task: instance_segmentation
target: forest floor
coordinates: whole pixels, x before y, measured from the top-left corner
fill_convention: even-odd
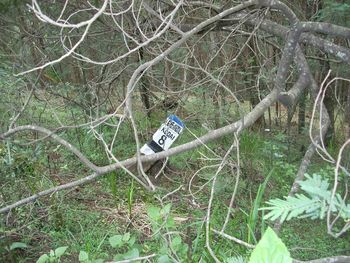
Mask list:
[[[35,262],[40,256],[53,250],[52,258],[58,248],[68,246],[61,258],[61,262],[88,262],[86,256],[93,262],[115,259],[122,255],[129,254],[149,255],[153,253],[166,254],[161,233],[176,233],[176,238],[170,239],[171,248],[182,262],[213,262],[205,246],[205,221],[210,193],[211,180],[217,168],[217,161],[210,149],[204,147],[172,157],[163,172],[155,179],[151,174],[151,180],[160,188],[154,193],[148,192],[131,179],[125,172],[117,171],[109,174],[90,184],[63,192],[56,193],[48,197],[40,199],[33,204],[18,208],[1,220],[0,231],[0,262]],[[262,220],[262,211],[253,226],[249,219],[258,189],[270,174],[260,207],[265,206],[265,201],[286,196],[289,192],[308,140],[307,134],[296,134],[288,136],[282,131],[255,131],[249,130],[240,135],[241,176],[226,232],[244,241],[255,244],[268,224],[273,226],[273,222]],[[7,175],[1,187],[1,202],[8,200],[17,200],[35,192],[88,175],[88,171],[78,164],[73,157],[54,145],[42,145],[38,148],[14,146],[12,167],[2,167],[1,172]],[[293,258],[304,260],[337,255],[350,255],[350,233],[336,239],[328,235],[325,220],[294,219],[284,223],[279,235],[290,251]],[[228,207],[235,183],[232,169],[224,169],[216,184],[211,216],[211,227],[220,229],[225,219]],[[250,250],[224,238],[211,234],[212,249],[220,257],[249,256]],[[104,164],[92,139],[87,139],[72,132],[69,136],[79,136],[81,149],[90,152],[89,157],[97,163]],[[332,179],[333,168],[324,164],[315,156],[308,173],[317,173]],[[226,136],[208,146],[220,155],[227,150],[232,141],[232,136]],[[206,128],[195,123],[188,126],[181,139],[181,143],[193,139],[192,133],[199,135],[205,132]],[[120,158],[132,155],[133,147],[126,138],[115,150],[120,152]],[[6,144],[1,147],[1,158],[6,159]],[[153,260],[160,262],[167,262],[164,257]],[[229,160],[234,163],[237,161],[233,155]],[[160,218],[165,225],[156,225]],[[52,152],[57,152],[52,159]]]

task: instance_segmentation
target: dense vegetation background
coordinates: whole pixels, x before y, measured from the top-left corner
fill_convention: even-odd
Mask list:
[[[0,9],[0,262],[169,262],[293,262],[350,262],[350,205],[348,196],[350,156],[350,2],[345,0],[249,1],[119,1],[115,0],[75,1],[54,0],[42,1],[1,0]],[[139,151],[170,114],[176,114],[187,126],[170,150],[143,157]]]

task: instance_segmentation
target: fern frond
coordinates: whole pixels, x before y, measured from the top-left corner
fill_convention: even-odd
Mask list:
[[[312,176],[305,174],[306,180],[302,181],[298,181],[298,185],[299,184],[301,189],[306,192],[309,196],[314,197],[319,197],[323,199],[327,199],[330,198],[330,191],[328,190],[329,186],[328,180],[326,179],[322,179],[321,175],[317,174],[313,174]]]
[[[298,194],[294,197],[287,197],[285,200],[281,199],[274,199],[267,202],[268,205],[271,205],[268,207],[262,208],[259,210],[270,210],[270,212],[264,216],[264,219],[269,219],[273,221],[279,218],[282,223],[286,220],[290,220],[291,218],[298,217],[303,214],[313,215],[315,210],[320,209],[320,200],[317,198],[310,198],[302,194]]]
[[[306,180],[298,182],[301,188],[308,195],[301,194],[297,194],[293,197],[287,197],[284,199],[275,199],[265,202],[270,206],[258,209],[260,210],[270,210],[264,217],[264,219],[268,219],[273,221],[279,218],[281,222],[283,222],[292,218],[307,218],[316,219],[318,218],[323,219],[330,208],[332,213],[339,213],[342,218],[347,222],[350,218],[350,204],[346,204],[341,195],[337,193],[333,199],[331,191],[329,189],[329,184],[327,179],[323,179],[320,175],[314,174],[311,176],[305,173]]]

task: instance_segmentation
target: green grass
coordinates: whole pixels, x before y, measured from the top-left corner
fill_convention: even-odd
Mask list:
[[[50,204],[47,217],[28,226],[20,232],[19,239],[12,239],[8,242],[21,241],[29,245],[30,251],[24,254],[19,253],[19,262],[25,262],[30,258],[37,258],[40,254],[61,246],[69,246],[63,259],[70,260],[76,259],[80,250],[88,251],[90,258],[107,258],[113,253],[108,244],[108,238],[115,234],[123,234],[127,229],[117,220],[109,221],[106,213],[97,207],[104,207],[112,210],[122,204],[127,211],[128,195],[130,180],[122,173],[118,173],[115,177],[107,176],[92,185],[81,188],[77,194],[71,193],[67,195],[61,194],[42,204],[41,209]],[[235,206],[241,208],[235,210],[234,216],[230,221],[226,232],[246,241],[249,232],[248,221],[248,216],[253,206],[253,202],[257,193],[257,187],[264,179],[267,174],[264,170],[271,167],[270,152],[263,150],[272,146],[253,142],[251,147],[242,140],[242,153],[245,152],[249,156],[259,155],[260,166],[243,159],[242,176]],[[336,243],[326,232],[324,222],[304,220],[296,220],[285,223],[280,236],[290,250],[293,257],[305,260],[335,254],[347,254],[346,245],[349,241],[348,237],[338,239]],[[172,212],[178,216],[187,217],[191,210],[192,221],[185,224],[179,229],[185,232],[188,227],[191,234],[192,252],[191,257],[194,262],[203,256],[210,262],[210,257],[203,248],[205,244],[204,230],[201,226],[201,219],[205,214],[204,210],[194,210],[189,207],[187,202],[179,202],[175,200],[186,200],[186,192],[178,191],[178,199],[174,199]],[[273,160],[274,169],[262,200],[285,195],[289,190],[297,164],[291,164],[277,158]],[[228,201],[233,188],[232,176],[226,171],[219,181],[212,213],[212,226],[219,228],[225,218],[226,208],[222,201]],[[177,184],[186,182],[193,170],[199,167],[197,150],[172,158],[171,162],[182,175],[173,178]],[[222,258],[240,255],[247,255],[249,251],[223,238],[212,235],[212,242],[215,252]],[[158,204],[154,198],[136,185],[133,194],[133,200],[141,200],[145,203]],[[158,243],[151,240],[140,241],[145,252],[151,252],[157,249]],[[205,187],[197,196],[199,204],[207,204],[209,189]],[[200,176],[198,183],[204,184],[216,170],[210,169]],[[256,219],[255,237],[259,238],[260,234],[261,213]],[[24,208],[21,213],[24,221],[30,209]],[[134,230],[137,236],[142,240],[142,233]],[[187,160],[192,160],[196,167],[187,164]],[[262,176],[261,180],[251,181],[258,176]],[[7,257],[8,253],[3,251],[2,257]],[[174,189],[175,185],[169,185],[168,188]],[[109,186],[117,183],[117,188]],[[1,226],[7,230],[11,228]]]
[[[309,260],[316,259],[333,255],[350,255],[349,245],[350,243],[350,237],[348,233],[343,237],[336,239],[327,234],[327,229],[325,221],[315,220],[297,219],[284,223],[283,227],[281,230],[280,236],[290,251],[292,256],[301,260]]]

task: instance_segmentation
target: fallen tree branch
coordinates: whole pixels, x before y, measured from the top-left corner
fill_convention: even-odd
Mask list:
[[[211,229],[213,232],[227,239],[235,242],[248,248],[255,248],[255,246],[251,244],[245,242],[239,239],[225,233],[224,232],[213,229]]]
[[[105,263],[128,263],[138,261],[147,260],[156,256],[158,255],[156,254],[151,254],[151,255],[136,257],[137,258],[123,260],[117,261],[109,261]]]
[[[25,125],[23,126],[19,126],[15,128],[13,128],[2,134],[0,134],[0,140],[4,140],[9,137],[19,132],[26,131],[32,131],[39,132],[44,134],[48,137],[50,137],[57,142],[62,145],[69,151],[76,155],[81,162],[85,165],[92,170],[96,172],[98,168],[98,167],[89,160],[74,146],[53,132],[46,128],[34,125]]]
[[[330,257],[319,259],[312,260],[308,261],[305,261],[293,260],[293,263],[349,263],[350,261],[350,256],[333,256],[335,257]]]

